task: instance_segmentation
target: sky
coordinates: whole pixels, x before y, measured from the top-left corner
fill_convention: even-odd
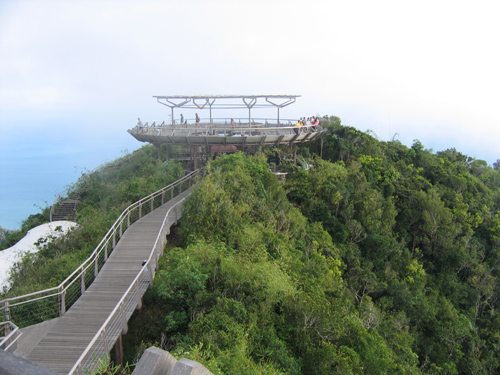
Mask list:
[[[143,146],[125,131],[135,126],[138,116],[144,121],[169,119],[170,110],[156,102],[152,95],[249,95],[272,94],[301,95],[296,103],[280,111],[281,118],[295,118],[317,114],[339,116],[343,123],[363,131],[370,130],[381,140],[397,139],[410,146],[416,138],[434,152],[454,148],[463,153],[491,164],[499,159],[500,119],[500,50],[498,46],[500,24],[497,20],[497,4],[493,1],[434,1],[238,0],[114,0],[0,0],[0,226],[16,230],[27,216],[52,203],[57,194],[75,182],[81,174]]]

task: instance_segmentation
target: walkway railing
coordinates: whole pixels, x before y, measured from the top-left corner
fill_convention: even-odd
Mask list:
[[[11,322],[2,322],[0,325],[0,350],[4,350],[6,351],[10,350],[15,349],[15,345],[17,340],[22,334],[17,326]]]
[[[81,375],[91,373],[102,363],[106,363],[106,361],[109,357],[109,353],[120,334],[126,334],[128,329],[127,322],[135,310],[141,307],[141,299],[147,288],[153,283],[154,271],[158,269],[159,258],[163,255],[163,250],[167,241],[166,237],[170,232],[170,227],[172,222],[176,223],[181,216],[181,212],[180,208],[185,198],[183,198],[168,210],[148,259],[141,270],[122,297],[73,367],[70,371],[68,375],[75,374]]]
[[[127,207],[115,222],[90,256],[69,276],[58,286],[17,297],[10,298],[0,301],[0,320],[11,321],[15,322],[19,328],[35,324],[64,315],[67,309],[80,297],[95,278],[127,228],[136,221],[193,185],[195,177],[199,175],[200,171],[196,170],[175,182]]]

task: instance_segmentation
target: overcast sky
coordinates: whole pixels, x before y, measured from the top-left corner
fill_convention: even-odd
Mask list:
[[[408,146],[417,138],[428,148],[438,151],[453,147],[470,156],[492,163],[498,159],[500,83],[500,68],[498,4],[493,1],[325,1],[221,0],[199,1],[13,0],[0,0],[0,169],[0,226],[15,228],[26,215],[13,202],[30,206],[50,201],[83,171],[142,146],[125,131],[135,125],[137,117],[146,120],[168,119],[170,110],[153,100],[152,95],[255,94],[287,94],[302,95],[295,104],[281,111],[281,116],[293,118],[315,114],[340,116],[343,124],[374,132],[380,140],[399,139]],[[9,218],[21,215],[13,224]],[[39,193],[47,185],[47,192]]]

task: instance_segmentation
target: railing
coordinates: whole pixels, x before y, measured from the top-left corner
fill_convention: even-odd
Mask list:
[[[128,329],[127,323],[136,308],[141,308],[141,298],[148,287],[152,284],[154,276],[154,271],[158,269],[158,262],[163,253],[163,251],[166,241],[166,237],[170,232],[170,227],[172,223],[177,221],[181,216],[181,212],[180,208],[185,197],[168,210],[152,249],[149,257],[141,270],[94,337],[68,374],[76,374],[81,375],[91,373],[103,362],[107,360],[109,353],[118,337],[121,333],[126,334]]]
[[[17,340],[22,334],[18,327],[11,322],[2,322],[0,325],[0,350],[8,351],[10,349],[12,352],[16,347],[15,345]]]
[[[220,118],[204,119],[200,119],[199,126],[208,125],[224,124],[232,127],[232,119],[235,126],[242,127],[240,126],[264,125],[274,127],[281,126],[294,125],[297,121],[297,119],[280,119],[258,118],[252,118],[249,123],[248,117],[244,118]],[[196,127],[196,120],[185,118],[181,124],[180,120],[174,119],[174,126],[171,120],[156,120],[138,123],[137,126],[154,127],[173,127],[177,128],[188,127]]]
[[[199,174],[198,169],[175,182],[127,207],[115,222],[90,256],[69,276],[58,286],[17,297],[10,298],[0,301],[0,320],[13,321],[20,327],[27,326],[64,315],[66,311],[84,292],[93,281],[115,247],[118,241],[129,226],[147,214],[182,192],[192,185],[195,177]]]
[[[199,126],[191,124],[182,127],[169,124],[163,125],[147,125],[148,123],[142,125],[138,125],[128,132],[132,134],[140,134],[158,136],[239,136],[288,135],[292,135],[304,133],[311,133],[320,132],[324,129],[319,125],[306,125],[298,127],[294,125],[296,123],[277,126],[273,124],[252,122],[251,124],[247,123],[237,123],[233,126],[226,123],[205,123],[201,122]]]

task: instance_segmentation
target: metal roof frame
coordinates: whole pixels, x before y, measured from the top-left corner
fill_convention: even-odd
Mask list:
[[[197,109],[201,110],[205,109],[208,105],[210,113],[210,121],[212,124],[212,108],[223,109],[242,109],[247,108],[249,112],[249,123],[251,123],[251,112],[252,108],[266,108],[273,107],[277,108],[277,114],[278,124],[280,117],[279,112],[281,108],[293,104],[300,95],[185,95],[174,95],[170,96],[153,96],[157,102],[170,108],[172,113],[172,124],[174,127],[174,109],[178,108]],[[236,100],[241,98],[241,102],[231,102]],[[282,103],[278,103],[281,99]]]

